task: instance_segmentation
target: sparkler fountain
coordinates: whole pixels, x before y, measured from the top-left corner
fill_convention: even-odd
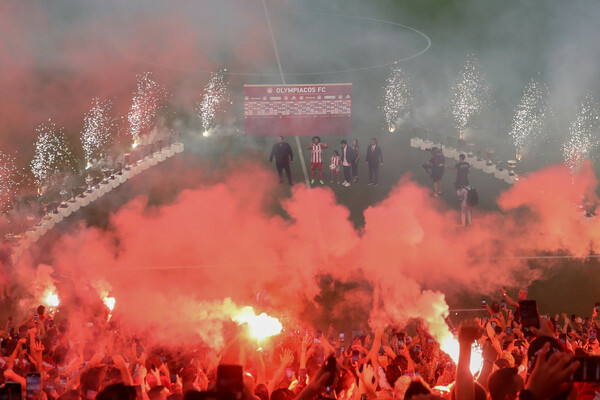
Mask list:
[[[227,89],[222,72],[215,73],[212,73],[208,83],[205,85],[201,101],[197,103],[196,110],[201,121],[202,127],[202,133],[204,137],[210,136],[211,130],[216,126],[216,114],[229,99]]]
[[[600,145],[600,140],[598,137],[598,130],[600,127],[600,113],[598,105],[591,96],[587,95],[582,104],[576,118],[571,124],[569,128],[569,136],[563,144],[563,152],[564,162],[570,170],[572,174],[576,174],[586,160],[590,160],[593,156],[595,151]]]
[[[547,86],[537,82],[532,79],[525,89],[520,103],[516,110],[509,134],[513,140],[515,148],[515,157],[517,161],[520,161],[523,152],[526,148],[534,143],[538,138],[544,134],[545,126],[545,122],[549,108],[549,90]]]
[[[471,125],[474,117],[478,115],[488,101],[490,90],[483,73],[479,62],[474,56],[470,55],[462,70],[458,83],[453,88],[454,93],[451,102],[450,111],[454,126],[459,133],[459,137],[462,141],[467,139],[467,130]]]
[[[407,78],[399,67],[394,66],[391,71],[387,79],[387,84],[385,90],[385,100],[383,108],[386,124],[390,133],[394,133],[400,127],[412,108],[413,98],[410,88],[407,82]]]

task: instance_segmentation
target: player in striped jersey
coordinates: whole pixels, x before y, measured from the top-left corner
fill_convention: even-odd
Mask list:
[[[311,184],[314,184],[315,180],[315,170],[318,169],[319,173],[319,183],[324,185],[322,170],[322,150],[327,148],[327,143],[321,143],[320,137],[314,136],[312,139],[313,143],[306,148],[311,151]]]
[[[330,182],[331,183],[337,182],[337,184],[340,184],[340,171],[341,159],[339,155],[338,151],[334,150],[333,155],[331,158],[331,161],[330,168],[332,172],[332,178]]]

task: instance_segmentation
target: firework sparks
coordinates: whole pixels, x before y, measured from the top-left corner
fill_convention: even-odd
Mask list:
[[[85,114],[83,131],[81,133],[81,140],[86,161],[88,166],[92,166],[92,160],[104,157],[108,148],[112,143],[111,133],[115,127],[115,119],[108,114],[112,107],[112,103],[109,99],[101,102],[99,98],[94,98],[92,101],[92,108]]]
[[[72,158],[72,154],[64,135],[63,129],[57,130],[56,126],[50,119],[48,123],[42,124],[36,129],[38,136],[35,146],[35,152],[34,157],[30,164],[31,170],[35,178],[35,182],[38,187],[48,180],[52,174],[59,172],[69,167]]]
[[[519,159],[523,149],[532,144],[535,140],[543,134],[545,126],[545,122],[549,108],[549,90],[547,85],[539,83],[532,79],[525,89],[520,103],[515,113],[509,134],[513,139],[517,155],[517,159]]]
[[[17,174],[17,170],[15,166],[15,158],[0,151],[0,210],[3,210],[11,204],[12,204],[15,194],[15,190],[19,183],[16,178]]]
[[[215,124],[215,116],[217,111],[220,110],[223,104],[228,101],[227,87],[223,78],[223,74],[219,72],[220,73],[212,73],[209,81],[204,88],[204,93],[201,100],[197,105],[197,111],[202,123],[203,130],[203,134],[205,137],[209,136],[209,131]]]
[[[398,126],[402,123],[402,121],[410,111],[413,103],[413,95],[407,83],[407,79],[400,68],[394,67],[387,79],[387,85],[385,89],[385,103],[383,107],[386,122],[390,133],[394,132]]]
[[[451,103],[451,112],[455,128],[461,131],[465,129],[471,124],[474,117],[481,112],[489,97],[489,88],[479,62],[474,56],[469,56],[467,61],[461,73],[460,80],[453,89],[454,92]]]
[[[148,130],[152,128],[155,122],[157,112],[162,102],[166,97],[166,89],[155,81],[153,79],[153,74],[147,71],[145,74],[137,76],[137,90],[134,94],[131,107],[127,117],[130,127],[130,132],[134,146],[138,145],[140,141],[140,136]]]
[[[598,132],[600,128],[600,114],[598,105],[589,94],[582,103],[580,111],[575,119],[571,124],[569,130],[569,136],[563,144],[563,154],[565,163],[569,168],[572,173],[576,173],[579,169],[585,160],[589,160],[595,150],[600,144],[598,137]]]

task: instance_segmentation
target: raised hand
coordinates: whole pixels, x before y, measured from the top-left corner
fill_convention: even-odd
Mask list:
[[[305,353],[313,342],[313,338],[309,335],[305,335],[303,339],[302,338],[301,348],[303,353]]]
[[[287,349],[283,351],[285,352],[280,357],[281,364],[287,367],[287,366],[291,365],[294,359],[294,357],[292,351],[288,349]]]
[[[471,343],[479,339],[482,335],[483,331],[479,325],[475,320],[466,320],[461,323],[458,332],[458,337],[460,342]]]

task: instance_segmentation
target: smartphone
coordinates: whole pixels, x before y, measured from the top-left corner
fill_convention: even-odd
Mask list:
[[[507,327],[505,331],[507,335],[510,335],[512,333],[512,329],[509,327]]]
[[[559,333],[559,338],[560,342],[562,342],[564,344],[568,343],[567,342],[567,335],[563,333],[561,333],[560,335]]]
[[[344,333],[340,333],[339,336],[339,340],[340,342],[344,342],[345,340],[345,335]]]
[[[482,299],[482,307],[485,308],[486,308],[487,302],[485,299]]]
[[[573,374],[570,378],[571,381],[576,382],[600,382],[600,356],[576,356],[572,361],[579,361],[580,364],[579,367]]]
[[[287,367],[286,370],[286,377],[289,379],[291,379],[293,375],[293,371],[292,368]]]
[[[532,327],[539,328],[540,324],[539,315],[536,300],[523,300],[519,302],[519,307],[523,329],[527,331]]]
[[[359,351],[357,350],[353,350],[352,355],[352,361],[353,363],[357,363],[360,357]]]
[[[62,387],[66,387],[67,385],[67,376],[63,375],[60,375],[59,380],[59,382]]]
[[[428,343],[433,343],[434,341],[435,340],[431,337],[428,337],[427,340]]]
[[[21,400],[22,398],[22,387],[20,383],[16,382],[6,382],[4,385],[4,390],[7,395],[8,400]]]
[[[418,344],[414,346],[415,353],[416,352],[421,352],[421,345],[418,345]]]
[[[500,304],[501,308],[507,307],[506,306],[506,302],[505,300],[501,300]]]
[[[542,314],[542,317],[548,319],[549,318],[548,314]]]
[[[39,323],[39,317],[36,313],[36,315],[34,315],[33,319],[34,323]]]
[[[41,376],[39,372],[29,372],[26,376],[26,396],[27,400],[38,400],[41,390]]]
[[[403,340],[398,340],[398,349],[400,350],[404,349],[405,345],[405,341]]]
[[[327,358],[324,369],[327,373],[328,371],[330,375],[328,379],[325,383],[325,389],[328,394],[334,389],[333,385],[336,380],[337,370],[337,363],[336,359],[332,354]]]
[[[522,347],[524,343],[524,341],[522,340],[515,340],[514,342],[514,346],[517,347]]]
[[[590,329],[588,333],[588,339],[595,339],[597,338],[596,334],[596,330],[594,329]]]
[[[225,393],[233,393],[237,400],[241,400],[243,393],[243,369],[241,365],[219,365],[217,369],[217,391]]]
[[[600,302],[596,302],[595,304],[595,308],[596,312],[600,312]]]
[[[316,343],[320,344],[321,342],[319,338],[317,337],[316,336],[313,340],[314,343]]]

